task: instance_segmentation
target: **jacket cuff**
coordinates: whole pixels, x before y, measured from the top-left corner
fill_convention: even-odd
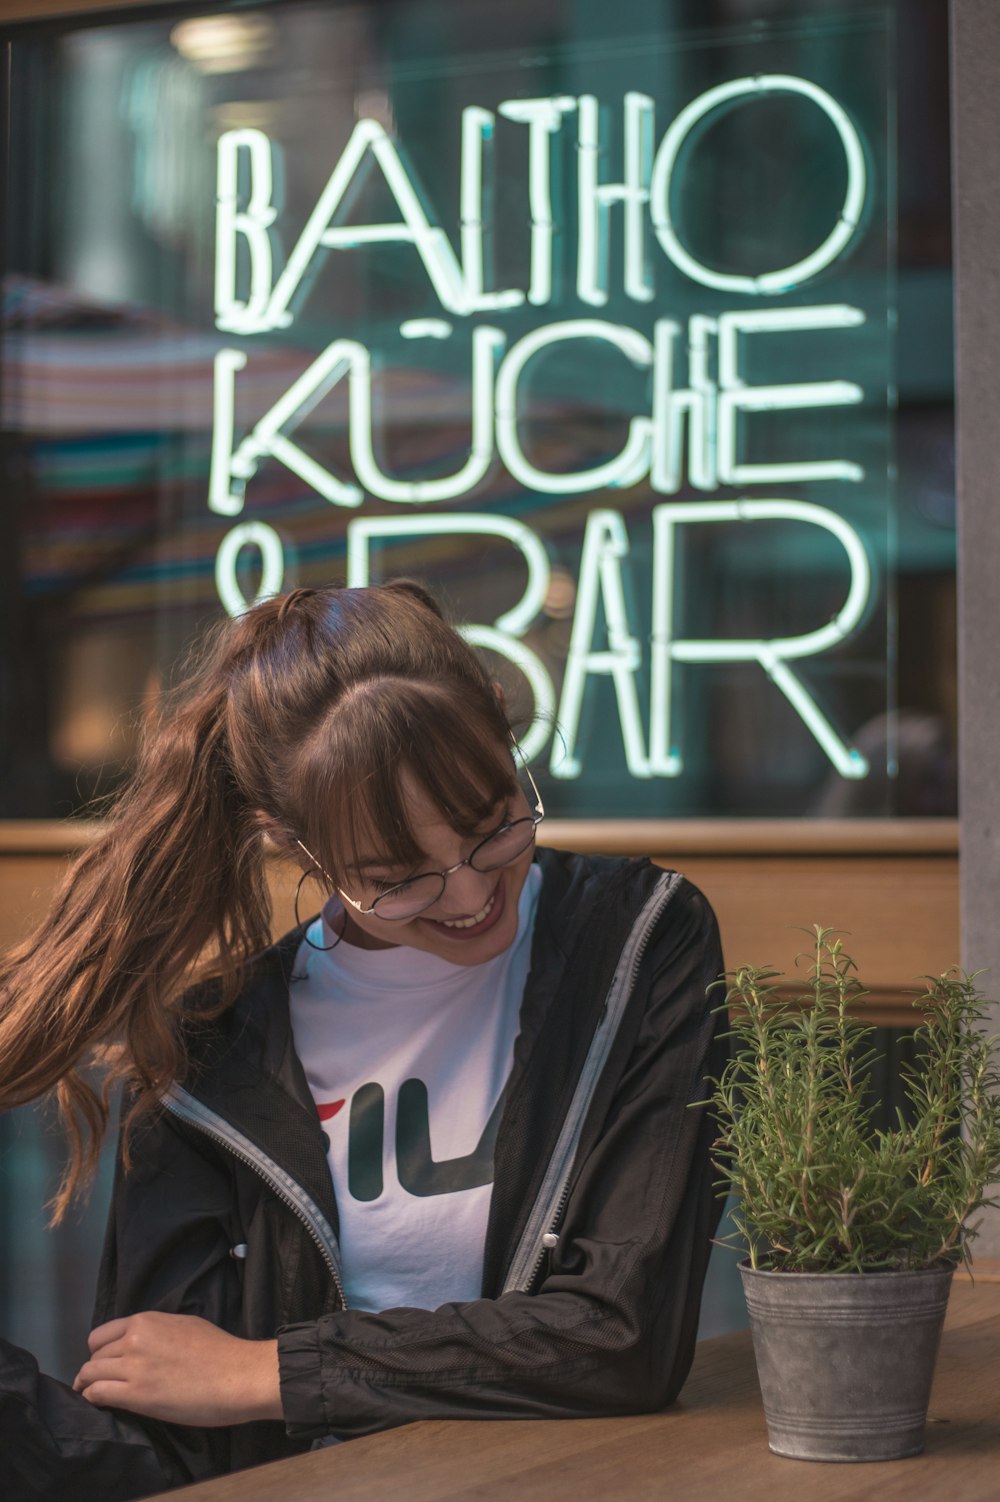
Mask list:
[[[317,1321],[284,1327],[278,1333],[278,1355],[281,1403],[288,1435],[306,1437],[327,1432],[330,1428],[323,1399],[322,1362]]]

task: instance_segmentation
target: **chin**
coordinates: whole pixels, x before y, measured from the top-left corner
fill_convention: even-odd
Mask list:
[[[508,932],[505,925],[503,932],[499,929],[474,942],[469,942],[465,948],[454,945],[448,947],[446,952],[443,943],[437,952],[452,963],[460,965],[478,965],[493,959],[505,951],[513,942],[516,935],[516,927]]]

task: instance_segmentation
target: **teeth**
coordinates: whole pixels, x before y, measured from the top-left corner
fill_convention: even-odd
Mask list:
[[[495,893],[481,911],[472,917],[456,920],[440,920],[443,926],[456,929],[463,929],[472,927],[484,921],[494,905],[495,899]]]

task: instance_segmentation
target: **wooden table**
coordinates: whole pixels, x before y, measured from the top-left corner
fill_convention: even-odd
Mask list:
[[[616,1419],[565,1421],[433,1421],[421,1423],[167,1494],[192,1502],[365,1502],[399,1497],[404,1502],[512,1502],[629,1502],[647,1499],[675,1502],[868,1502],[995,1502],[1000,1495],[1000,1284],[955,1280],[930,1408],[924,1455],[903,1461],[864,1465],[807,1463],[780,1458],[769,1453],[748,1332],[702,1341],[680,1401],[665,1413]]]

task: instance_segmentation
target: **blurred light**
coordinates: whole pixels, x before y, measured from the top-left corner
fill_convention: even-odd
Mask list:
[[[557,566],[552,568],[548,588],[543,606],[544,614],[554,620],[563,620],[572,616],[576,597],[576,581],[566,569]]]
[[[284,110],[284,101],[272,100],[229,100],[213,106],[209,113],[210,120],[220,135],[229,130],[249,128],[258,129],[266,132],[279,129]]]
[[[392,105],[388,95],[384,89],[366,89],[358,92],[355,98],[355,115],[358,120],[369,119],[377,121],[391,135],[395,133],[396,126]]]
[[[264,16],[219,15],[189,19],[176,24],[169,35],[174,48],[199,71],[210,74],[234,72],[253,67],[270,51],[276,37],[276,30],[272,22]]]

